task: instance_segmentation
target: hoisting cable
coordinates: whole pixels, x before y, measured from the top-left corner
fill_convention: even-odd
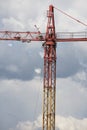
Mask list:
[[[87,26],[87,24],[86,24],[79,20],[75,18],[63,11],[55,7],[54,7],[56,10],[67,16],[72,19],[85,26]]]

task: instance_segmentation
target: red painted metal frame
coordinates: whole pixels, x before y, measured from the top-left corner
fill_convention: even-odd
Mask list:
[[[5,31],[0,31],[0,40],[7,40],[20,41],[24,42],[35,41],[44,41],[45,39],[44,40],[40,32],[19,32]]]
[[[43,97],[43,130],[55,130],[55,98],[56,82],[56,45],[55,38],[56,40],[55,34],[55,30],[54,15],[54,10],[52,4],[50,7],[49,5],[49,9],[47,13],[48,21],[46,35],[45,40],[46,38],[46,41],[44,45],[44,82]]]
[[[6,31],[0,31],[0,40],[5,40],[20,41],[24,42],[37,41],[47,41],[48,37],[48,32],[49,34],[48,30],[48,28],[46,33],[32,32],[20,32]],[[50,34],[49,36],[49,40],[53,40],[56,42],[68,42],[83,41],[87,41],[87,32],[59,32],[55,33],[54,39],[53,37],[50,39]]]

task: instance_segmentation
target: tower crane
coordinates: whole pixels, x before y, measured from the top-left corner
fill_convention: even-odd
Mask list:
[[[5,31],[0,31],[0,40],[4,40],[19,41],[25,42],[38,41],[43,41],[44,55],[44,72],[43,89],[43,121],[42,130],[55,130],[55,110],[56,86],[56,46],[57,42],[68,42],[87,41],[87,32],[60,32],[56,33],[55,30],[54,10],[54,6],[52,5],[50,5],[48,10],[47,13],[48,20],[47,24],[46,33],[42,33],[38,30],[37,32],[23,32]],[[77,22],[81,22],[77,20]],[[73,18],[72,16],[71,18]]]

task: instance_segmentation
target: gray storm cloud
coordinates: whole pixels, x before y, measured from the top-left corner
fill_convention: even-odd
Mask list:
[[[15,79],[26,80],[30,80],[34,78],[37,74],[35,71],[37,68],[41,69],[41,72],[38,74],[41,76],[43,76],[43,68],[44,58],[41,57],[40,52],[44,53],[43,52],[42,44],[40,43],[35,43],[31,42],[30,44],[25,44],[25,45],[18,42],[12,44],[14,45],[10,46],[9,47],[8,43],[4,42],[6,43],[2,42],[0,46],[0,78],[3,79]],[[85,63],[86,65],[87,59],[86,50],[81,49],[81,47],[79,50],[79,45],[75,47],[73,43],[58,43],[57,48],[57,77],[62,78],[67,78],[67,77],[75,75],[77,73],[82,71],[86,71],[86,69],[84,66]],[[32,44],[36,46],[37,44],[37,47],[31,47]],[[75,44],[77,44],[76,42]]]
[[[35,74],[35,69],[36,69],[40,68],[41,70],[40,76],[43,76],[43,67],[44,59],[41,57],[40,52],[44,53],[43,52],[43,48],[40,46],[42,46],[41,42],[38,46],[38,43],[34,43],[32,42],[29,44],[27,45],[26,43],[25,45],[18,43],[13,43],[12,47],[10,47],[9,48],[8,43],[4,42],[6,43],[1,44],[0,49],[0,78],[3,79],[14,79],[29,80],[34,78],[37,74],[36,72]],[[57,48],[57,77],[61,78],[65,78],[71,76],[72,76],[81,71],[85,71],[84,68],[83,64],[86,64],[87,60],[86,50],[84,51],[80,49],[79,51],[78,47],[80,46],[76,47],[73,43],[58,43]],[[36,48],[31,47],[31,45],[30,44],[36,44],[37,46]],[[83,56],[80,55],[83,54]],[[3,45],[4,44],[6,45]]]
[[[1,53],[0,60],[1,58],[0,62],[1,66],[0,67],[0,75],[1,79],[7,78],[8,79],[17,79],[26,80],[33,79],[35,75],[36,74],[34,70],[38,68],[41,68],[42,66],[42,59],[38,52],[40,48],[39,49],[28,48],[29,44],[28,46],[26,45],[21,44],[20,46],[20,43],[16,43],[16,44],[15,46],[15,42],[12,47],[11,46],[10,48],[6,42],[7,45],[1,45],[0,50],[1,48],[0,55]],[[33,44],[32,42],[31,44]],[[37,44],[38,46],[38,43]]]

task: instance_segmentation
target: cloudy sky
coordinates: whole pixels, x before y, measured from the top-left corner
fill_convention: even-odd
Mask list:
[[[43,53],[42,42],[32,42],[29,44],[25,43],[4,41],[0,41],[0,130],[40,130],[42,126],[41,118],[42,112],[42,103],[43,81]],[[87,130],[87,42],[81,42],[75,43],[57,43],[57,83],[56,88],[57,86],[56,97],[56,130]],[[64,11],[85,23],[87,23],[87,7],[86,0],[58,0],[58,2],[51,0],[43,0],[45,1],[37,0],[38,1],[32,0],[0,0],[0,30],[24,31],[36,31],[34,25],[38,26],[41,32],[45,32],[47,20],[46,16],[46,12],[50,4],[52,4],[56,7]],[[87,31],[87,27],[84,26],[74,21],[55,10],[55,18],[56,32],[61,31]]]

